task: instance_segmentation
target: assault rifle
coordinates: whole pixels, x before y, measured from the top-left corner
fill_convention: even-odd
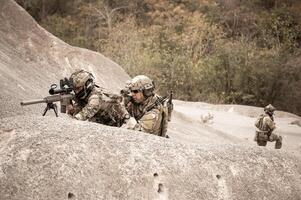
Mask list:
[[[172,120],[171,119],[171,115],[173,108],[172,97],[173,99],[173,90],[172,92],[171,90],[169,95],[163,97],[159,96],[157,100],[153,103],[146,107],[145,111],[147,112],[151,110],[155,107],[161,104],[162,105],[164,105],[166,101],[167,102],[168,114],[168,121]],[[146,113],[142,113],[141,116],[137,117],[137,119],[139,119]]]
[[[49,92],[50,96],[47,96],[41,99],[30,100],[21,102],[21,106],[23,106],[41,103],[46,103],[47,105],[42,115],[43,115],[44,117],[48,110],[53,109],[55,113],[56,117],[58,117],[57,106],[54,102],[56,102],[60,101],[61,109],[61,113],[66,113],[66,107],[70,104],[72,104],[72,99],[74,98],[74,94],[72,93],[73,89],[73,79],[71,78],[69,79],[65,78],[60,80],[60,88],[58,88],[57,84],[52,84],[50,87]]]

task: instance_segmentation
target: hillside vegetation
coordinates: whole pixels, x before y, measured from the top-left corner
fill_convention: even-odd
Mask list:
[[[165,94],[172,89],[177,99],[196,101],[204,101],[214,103],[232,103],[261,106],[271,103],[280,109],[301,115],[301,13],[301,2],[297,0],[192,0],[79,0],[72,1],[55,0],[17,0],[42,26],[52,33],[70,44],[94,50],[100,52],[118,63],[132,76],[139,74],[146,74],[155,80],[161,94]]]

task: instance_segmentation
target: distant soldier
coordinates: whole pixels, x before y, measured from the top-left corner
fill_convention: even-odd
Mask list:
[[[256,128],[257,126],[256,134],[254,139],[260,147],[261,146],[266,146],[268,140],[270,142],[276,141],[275,145],[275,149],[280,149],[282,146],[282,137],[277,135],[277,134],[272,133],[275,129],[276,127],[274,122],[274,118],[273,116],[276,109],[270,104],[264,108],[264,110],[265,114],[260,115],[257,119],[255,123]]]
[[[107,125],[120,127],[123,123],[123,121],[127,114],[125,107],[121,105],[122,97],[105,91],[94,83],[94,76],[90,73],[86,71],[82,70],[76,70],[70,77],[73,81],[73,86],[75,94],[75,100],[74,105],[67,108],[68,114],[75,118],[79,120],[87,120]]]
[[[125,124],[122,126],[129,129],[141,131],[160,136],[166,137],[167,128],[168,120],[168,111],[164,105],[164,101],[163,98],[154,93],[155,86],[152,80],[146,76],[140,75],[133,78],[130,83],[128,87],[130,91],[130,99],[127,98],[125,102],[125,106],[131,117],[127,119]]]

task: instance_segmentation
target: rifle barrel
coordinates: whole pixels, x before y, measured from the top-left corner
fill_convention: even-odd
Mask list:
[[[46,97],[42,99],[36,99],[32,100],[24,101],[21,102],[21,106],[32,105],[30,104],[46,103],[50,103],[60,101],[62,102],[63,101],[66,99],[70,99],[69,100],[73,99],[74,95],[72,94],[54,94],[56,95],[51,95]]]
[[[46,100],[44,99],[36,99],[34,100],[23,101],[20,103],[22,107],[23,106],[34,104],[42,103],[46,103]]]

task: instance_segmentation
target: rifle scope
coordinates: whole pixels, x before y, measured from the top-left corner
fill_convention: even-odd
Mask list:
[[[73,79],[68,80],[66,77],[65,79],[61,79],[60,82],[60,89],[57,89],[57,84],[52,84],[50,87],[49,94],[53,95],[56,94],[70,94],[68,93],[72,92],[73,88]]]

